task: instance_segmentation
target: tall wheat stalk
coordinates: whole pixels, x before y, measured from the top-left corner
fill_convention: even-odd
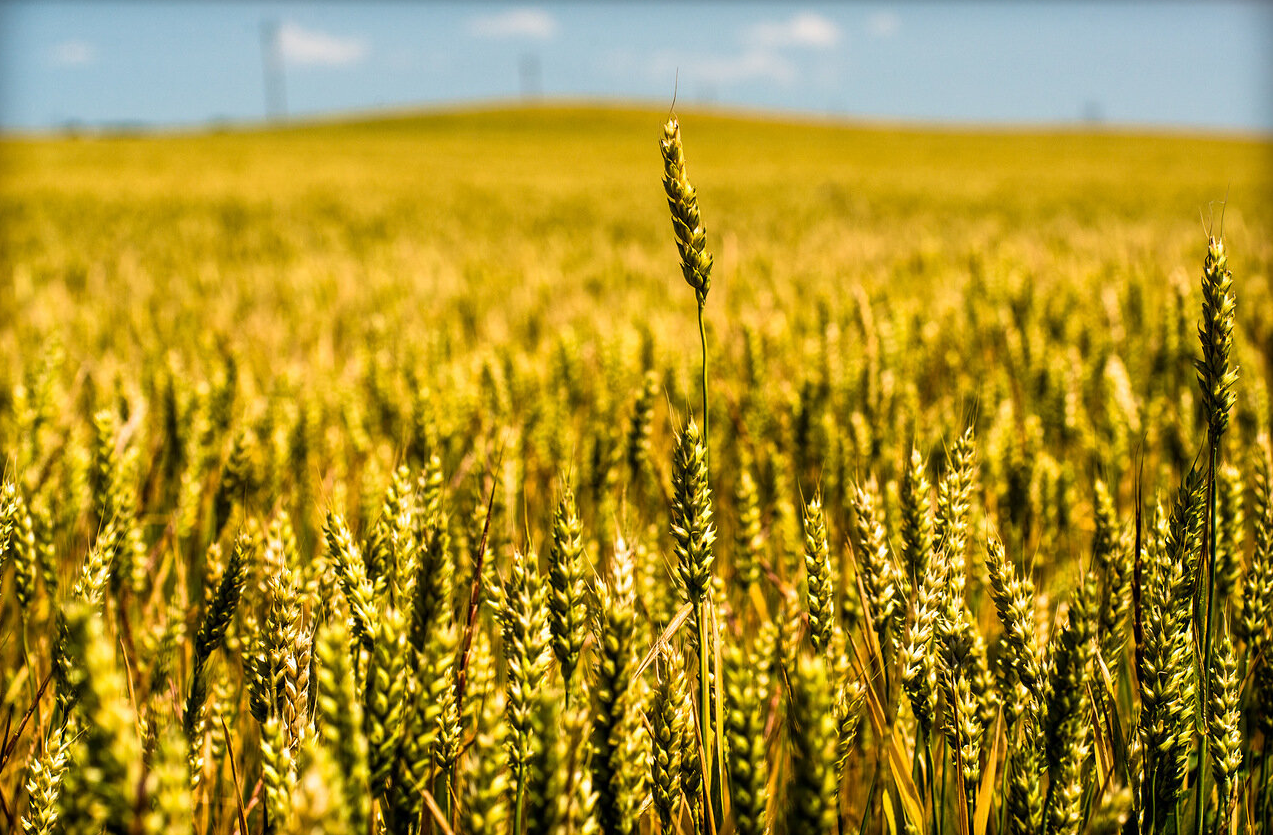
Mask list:
[[[710,451],[709,432],[708,355],[703,315],[713,259],[705,247],[706,239],[695,190],[686,176],[684,151],[677,119],[674,115],[665,123],[660,148],[664,162],[664,184],[684,278],[695,292],[701,355],[701,386],[703,431],[701,448],[697,441],[697,431],[692,421],[682,435],[677,457],[678,472],[682,475],[677,497],[687,499],[681,507],[685,539],[681,563],[692,570],[683,573],[689,598],[693,605],[698,637],[700,698],[699,711],[699,739],[705,763],[711,763],[711,685],[710,658],[716,636],[709,641],[706,606],[710,581],[711,547],[714,531],[710,523]],[[711,829],[705,803],[704,830]],[[704,778],[704,791],[708,792],[709,781]],[[723,756],[722,746],[717,745],[718,756]],[[701,539],[692,535],[696,530],[702,534]],[[711,769],[704,768],[705,778]]]
[[[701,356],[701,383],[704,444],[709,447],[708,356],[703,316],[706,298],[710,289],[713,257],[706,249],[706,236],[699,209],[696,191],[687,178],[684,153],[678,121],[673,115],[664,126],[664,137],[660,143],[665,168],[664,183],[683,274],[687,283],[694,289],[697,303],[697,321],[700,338]]]
[[[1236,304],[1232,276],[1227,266],[1227,255],[1221,238],[1209,237],[1202,281],[1203,305],[1203,320],[1198,329],[1203,356],[1194,362],[1208,421],[1207,546],[1206,584],[1201,593],[1205,595],[1204,647],[1199,673],[1204,692],[1202,703],[1208,710],[1211,703],[1211,675],[1216,594],[1217,530],[1217,469],[1219,465],[1221,442],[1236,398],[1232,388],[1237,379],[1238,369],[1230,361]],[[1203,733],[1200,744],[1199,773],[1195,803],[1195,835],[1201,835],[1209,796],[1207,784],[1209,737]]]

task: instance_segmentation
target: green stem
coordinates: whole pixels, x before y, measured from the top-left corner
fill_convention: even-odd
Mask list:
[[[519,767],[516,779],[516,788],[513,811],[513,822],[512,835],[521,835],[522,831],[523,804],[525,789],[525,784],[524,777],[525,769],[524,765]]]
[[[872,819],[873,806],[876,798],[876,792],[878,785],[880,771],[879,766],[880,762],[877,758],[877,766],[871,783],[869,788],[864,806],[865,813],[859,828],[859,835],[865,835],[869,823]],[[842,828],[840,831],[841,835],[847,835]]]
[[[718,786],[714,797],[709,790],[709,780],[712,760],[708,743],[711,732],[711,707],[709,654],[711,650],[707,640],[707,615],[704,600],[699,602],[696,608],[698,627],[700,666],[700,731],[704,757],[703,779],[704,797],[704,832],[712,829],[712,819],[707,812],[708,804],[712,803],[718,820],[723,812],[723,798],[725,773],[723,745],[717,745],[716,750],[718,758]],[[698,295],[697,316],[701,353],[701,387],[703,422],[703,442],[705,450],[706,480],[710,490],[710,411],[708,393],[708,355],[703,315],[706,298]]]
[[[836,832],[843,834],[847,832],[848,820],[845,808],[844,775],[837,772],[837,780],[835,800],[835,807],[837,823]]]
[[[708,358],[703,317],[704,305],[701,301],[698,305],[698,326],[700,338],[702,365],[701,386],[703,418],[703,440],[706,451],[707,467],[710,481],[710,442],[709,419],[708,384]]]
[[[29,645],[28,626],[25,611],[21,616],[23,662],[26,669],[28,680],[28,685],[32,701],[36,711],[37,721],[39,718],[39,693],[37,681],[38,674],[33,665]]]
[[[940,802],[939,823],[938,832],[943,834],[946,830],[945,824],[946,806],[947,764],[947,757],[943,756],[942,761],[942,773],[940,793]]]
[[[1260,768],[1260,776],[1258,785],[1256,790],[1254,807],[1258,810],[1263,810],[1266,804],[1267,788],[1267,767],[1269,758],[1268,745],[1266,740],[1262,754]],[[1263,831],[1268,832],[1267,825]]]
[[[924,729],[923,740],[925,756],[927,793],[930,801],[930,823],[935,824],[937,811],[937,799],[934,761],[932,755],[931,729]]]
[[[708,835],[712,832],[708,811],[711,801],[709,789],[709,779],[711,775],[711,761],[709,744],[710,736],[710,676],[708,655],[706,622],[704,608],[704,601],[700,600],[695,604],[694,611],[698,633],[700,694],[699,721],[700,742],[702,754],[703,831]]]
[[[1200,676],[1203,685],[1202,720],[1203,724],[1198,762],[1197,790],[1195,797],[1195,835],[1202,835],[1208,791],[1207,786],[1207,768],[1209,740],[1207,729],[1207,718],[1210,707],[1210,671],[1213,640],[1213,617],[1215,605],[1215,573],[1217,554],[1217,503],[1216,472],[1219,448],[1219,438],[1212,436],[1210,440],[1208,489],[1207,568],[1205,593],[1207,597],[1204,646]]]
[[[1147,823],[1146,829],[1152,831],[1157,825],[1157,793],[1154,785],[1155,775],[1153,761],[1148,758],[1152,755],[1147,752],[1145,755],[1148,763],[1142,778],[1142,806],[1145,811],[1144,819]]]
[[[453,832],[458,828],[458,804],[452,802],[454,789],[453,780],[455,765],[453,764],[447,768],[445,773],[444,784],[446,803],[445,811]]]
[[[1005,831],[1005,820],[1007,808],[1007,800],[1009,789],[1009,760],[1006,747],[1004,761],[1002,766],[1000,782],[1000,799],[997,817],[997,832]],[[1017,733],[1013,733],[1013,738],[1008,744],[1014,747],[1020,743]],[[990,768],[993,764],[993,760],[986,766]]]
[[[726,749],[723,735],[725,726],[723,712],[724,699],[721,691],[722,679],[719,674],[714,681],[712,697],[714,723],[714,735],[713,740],[716,757],[717,781],[713,797],[715,818],[723,827],[725,810],[724,799],[728,788],[727,784]],[[716,620],[716,614],[714,608],[709,611],[713,669],[718,671],[722,669],[722,662],[719,650],[718,626]]]
[[[921,792],[924,788],[924,778],[921,757],[921,753],[922,739],[917,739],[916,745],[913,752],[912,761],[912,778],[916,785]]]

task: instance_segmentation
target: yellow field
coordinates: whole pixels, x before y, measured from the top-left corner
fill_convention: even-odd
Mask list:
[[[218,832],[514,832],[925,833],[1270,832],[1269,740],[1273,737],[1273,410],[1273,142],[1266,138],[866,126],[687,111],[677,114],[714,264],[703,316],[709,361],[704,384],[696,308],[674,246],[659,143],[666,112],[545,105],[205,133],[0,138],[0,687],[11,723],[0,740],[0,832]],[[1204,299],[1228,300],[1218,256],[1221,216],[1237,319],[1219,315],[1202,337],[1213,363],[1196,373]],[[689,576],[706,567],[702,600]]]
[[[659,329],[684,320],[682,309],[664,302],[679,286],[659,182],[658,127],[666,114],[647,111],[539,108],[446,114],[258,132],[143,138],[6,141],[3,146],[4,247],[26,323],[52,327],[35,299],[66,292],[93,309],[152,297],[233,329],[277,357],[276,315],[300,303],[319,306],[290,316],[302,333],[287,335],[305,366],[315,361],[308,340],[328,331],[336,314],[363,317],[371,308],[408,326],[455,318],[455,304],[472,307],[484,341],[506,338],[518,318],[590,327],[617,310]],[[1273,152],[1270,142],[1111,135],[905,131],[685,114],[691,166],[717,256],[715,326],[753,321],[777,308],[789,313],[858,282],[873,293],[887,284],[958,290],[973,256],[994,273],[1029,272],[1044,287],[1098,275],[1193,278],[1205,239],[1198,210],[1229,195],[1226,225],[1239,275],[1267,275]],[[469,293],[473,278],[489,287],[515,283],[511,295]],[[385,308],[382,291],[415,303]],[[247,324],[233,314],[236,302],[251,312]],[[184,292],[209,280],[216,292]]]

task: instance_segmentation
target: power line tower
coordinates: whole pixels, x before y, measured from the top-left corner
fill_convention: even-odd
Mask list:
[[[266,111],[267,118],[272,121],[286,119],[286,105],[284,69],[280,37],[280,26],[276,20],[263,20],[261,26],[261,40]]]

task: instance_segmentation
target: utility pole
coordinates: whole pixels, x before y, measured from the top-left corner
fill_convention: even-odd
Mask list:
[[[272,121],[286,119],[286,102],[284,80],[284,67],[279,35],[280,28],[277,20],[263,20],[261,26],[261,39],[266,111],[267,118]]]
[[[539,57],[533,53],[524,53],[519,62],[520,93],[523,99],[538,99],[542,93],[541,66]]]

